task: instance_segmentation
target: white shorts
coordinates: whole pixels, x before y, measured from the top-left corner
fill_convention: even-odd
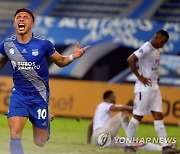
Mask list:
[[[135,115],[143,116],[146,115],[151,114],[151,111],[162,112],[162,99],[161,94],[159,88],[158,89],[147,91],[137,92],[135,93],[135,97],[133,113]]]

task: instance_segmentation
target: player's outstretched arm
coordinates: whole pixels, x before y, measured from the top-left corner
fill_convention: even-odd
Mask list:
[[[74,49],[73,54],[68,56],[63,56],[56,51],[50,58],[57,66],[62,67],[66,66],[71,63],[74,59],[81,57],[90,46],[87,46],[83,48],[79,48],[79,44],[80,46],[79,42],[77,42]]]
[[[7,63],[8,59],[8,58],[0,55],[0,69]]]
[[[126,105],[113,105],[110,107],[110,111],[129,111],[127,112],[132,113],[133,109],[133,107]]]

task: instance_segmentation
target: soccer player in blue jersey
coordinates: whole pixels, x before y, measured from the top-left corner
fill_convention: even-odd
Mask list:
[[[75,59],[81,57],[84,53],[89,47],[79,48],[79,43],[76,43],[74,50],[72,55],[67,56],[63,56],[57,52],[51,42],[43,37],[33,34],[31,30],[34,25],[35,18],[31,10],[24,8],[16,10],[15,14],[14,27],[16,31],[16,35],[6,39],[0,44],[0,70],[9,59],[11,63],[13,71],[13,79],[14,85],[12,89],[12,94],[10,98],[10,101],[8,113],[8,122],[10,130],[10,148],[11,154],[23,154],[23,148],[21,142],[22,132],[28,118],[32,123],[34,142],[36,145],[41,147],[44,146],[49,137],[48,129],[49,125],[48,113],[49,87],[48,80],[49,82],[48,61],[47,63],[48,58],[60,67],[64,67],[71,63]]]

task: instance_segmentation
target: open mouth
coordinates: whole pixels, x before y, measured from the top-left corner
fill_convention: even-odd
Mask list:
[[[25,28],[25,24],[21,23],[19,23],[18,26],[19,30],[23,31]]]

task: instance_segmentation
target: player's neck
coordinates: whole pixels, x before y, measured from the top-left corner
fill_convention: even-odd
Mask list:
[[[17,39],[19,43],[24,44],[28,43],[31,39],[32,37],[32,32],[28,32],[28,33],[22,35],[20,34],[16,34]]]
[[[156,42],[153,40],[150,41],[150,42],[153,47],[157,49]]]

